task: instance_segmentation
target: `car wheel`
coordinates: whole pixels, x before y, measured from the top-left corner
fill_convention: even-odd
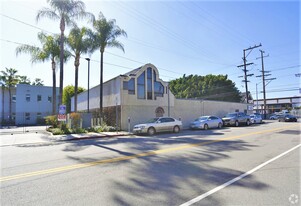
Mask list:
[[[155,134],[156,132],[155,128],[151,127],[148,129],[148,133],[147,131],[148,135],[150,135],[151,136]]]
[[[249,126],[250,125],[250,121],[248,120],[247,119],[246,125]]]
[[[208,128],[209,128],[207,124],[204,125],[204,130],[208,130]]]
[[[223,125],[222,123],[218,123],[218,128],[221,129]]]
[[[235,121],[235,126],[238,127],[239,126],[239,122],[237,121]]]
[[[175,133],[179,133],[180,131],[180,130],[179,126],[175,126],[173,129],[174,134]]]

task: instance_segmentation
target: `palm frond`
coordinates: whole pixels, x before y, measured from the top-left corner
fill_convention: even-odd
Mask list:
[[[53,20],[59,20],[60,18],[55,11],[52,10],[48,8],[44,8],[40,10],[39,10],[36,17],[36,21],[39,21],[40,19],[45,17]]]

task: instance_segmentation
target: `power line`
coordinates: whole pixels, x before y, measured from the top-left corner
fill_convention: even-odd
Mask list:
[[[42,31],[48,33],[55,34],[55,33],[45,30],[41,28],[28,23],[22,21],[6,15],[1,13],[0,14],[0,15],[7,18],[23,24],[31,27]]]

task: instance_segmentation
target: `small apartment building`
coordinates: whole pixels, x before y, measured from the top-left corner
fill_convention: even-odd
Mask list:
[[[252,111],[252,104],[214,101],[191,99],[177,99],[168,88],[168,83],[160,79],[158,70],[153,64],[147,64],[124,74],[116,77],[104,83],[103,88],[103,108],[105,119],[111,121],[113,126],[117,119],[118,126],[123,130],[127,130],[129,122],[131,129],[136,124],[145,122],[147,120],[154,117],[169,116],[182,120],[184,129],[188,127],[190,122],[201,115],[216,115],[222,117],[229,112],[241,111],[251,113]],[[100,90],[98,85],[90,90],[89,108],[91,113],[99,113],[99,96]],[[87,112],[87,91],[78,94],[78,111]],[[74,98],[72,98],[72,104],[71,111],[74,107]]]
[[[44,117],[52,114],[52,103],[53,99],[52,94],[52,87],[42,86],[38,86],[23,84],[18,84],[12,91],[12,118],[16,125],[34,125],[40,122],[38,121]],[[5,91],[4,102],[3,106],[1,102],[1,107],[3,112],[1,112],[1,120],[3,115],[4,120],[9,121],[9,100],[8,91]],[[57,87],[57,95],[59,91]],[[58,103],[58,97],[56,97],[57,101]]]
[[[272,114],[276,112],[280,112],[283,110],[291,110],[297,107],[300,107],[301,105],[301,96],[295,96],[293,97],[288,97],[274,98],[270,98],[266,99],[266,108],[264,108],[264,100],[262,99],[254,100],[254,104],[253,107],[254,111],[258,112],[258,113],[262,114],[264,113],[264,109],[266,110],[266,114]]]

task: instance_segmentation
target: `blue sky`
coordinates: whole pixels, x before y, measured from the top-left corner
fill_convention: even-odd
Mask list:
[[[104,81],[139,67],[144,63],[152,63],[158,68],[162,79],[167,81],[191,74],[203,75],[212,74],[227,74],[230,79],[235,82],[238,89],[244,93],[245,88],[241,78],[237,78],[244,73],[236,67],[242,64],[243,50],[260,43],[262,47],[254,49],[247,57],[248,64],[253,61],[254,65],[248,67],[250,73],[255,75],[249,79],[248,88],[256,99],[256,84],[258,84],[258,97],[262,99],[262,87],[261,78],[255,78],[260,75],[261,63],[259,49],[264,50],[269,57],[264,58],[265,70],[272,72],[270,78],[278,78],[267,85],[267,98],[293,96],[299,95],[300,78],[294,75],[300,72],[300,1],[181,1],[85,1],[86,10],[97,16],[100,10],[109,19],[116,19],[118,25],[127,32],[129,38],[119,38],[125,48],[125,53],[116,49],[107,49],[104,58]],[[59,33],[59,22],[44,19],[36,23],[35,18],[38,10],[44,7],[49,7],[46,1],[2,1],[0,18],[1,28],[1,63],[1,71],[6,67],[11,67],[17,69],[20,75],[27,75],[30,79],[41,78],[47,86],[52,86],[50,62],[31,64],[29,55],[23,54],[16,57],[15,50],[19,43],[39,46],[37,39],[37,33],[42,29],[50,33]],[[91,70],[90,87],[98,85],[99,81],[99,52],[97,51],[91,55],[82,56],[91,58]],[[64,86],[74,84],[74,73],[73,58],[64,66]],[[79,86],[87,88],[87,63],[83,58],[80,65]],[[92,27],[87,22],[83,21],[78,24]],[[56,76],[59,78],[59,71]]]

